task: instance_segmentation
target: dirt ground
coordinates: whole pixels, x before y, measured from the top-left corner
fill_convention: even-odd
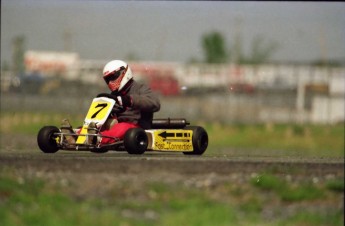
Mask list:
[[[197,186],[212,186],[219,183],[232,181],[234,183],[242,183],[262,173],[269,173],[283,177],[295,182],[308,180],[321,182],[331,178],[344,178],[344,163],[343,159],[315,159],[255,157],[210,156],[185,156],[181,153],[162,153],[148,152],[143,155],[137,156],[130,155],[122,152],[110,152],[103,154],[98,154],[86,152],[73,152],[63,151],[53,154],[46,154],[38,152],[4,152],[0,153],[0,165],[2,169],[14,169],[18,174],[22,174],[49,179],[59,178],[70,181],[78,181],[86,188],[85,183],[93,186],[92,184],[111,184],[113,179],[115,181],[128,180],[133,180],[137,183],[143,183],[148,181],[158,181],[166,183],[173,183],[178,182],[189,183],[193,183]],[[90,183],[87,182],[88,178],[92,178]],[[81,178],[85,178],[85,180],[83,184]],[[100,179],[99,183],[94,182]]]

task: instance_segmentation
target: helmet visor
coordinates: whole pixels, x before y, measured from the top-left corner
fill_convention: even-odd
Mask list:
[[[114,81],[119,78],[122,73],[123,73],[126,68],[124,67],[120,67],[119,69],[112,72],[105,76],[104,77],[105,82],[108,84],[112,81]]]

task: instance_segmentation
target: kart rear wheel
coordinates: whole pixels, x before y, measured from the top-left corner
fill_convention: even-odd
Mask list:
[[[208,146],[208,135],[204,128],[197,126],[190,126],[185,128],[187,130],[193,130],[192,142],[193,146],[193,151],[191,152],[182,152],[186,155],[202,155],[206,150]]]
[[[147,150],[148,142],[148,138],[145,131],[141,128],[132,128],[134,129],[129,129],[126,133],[124,139],[124,144],[126,151],[130,154],[142,154]]]
[[[58,151],[59,149],[58,145],[56,140],[57,136],[55,133],[59,133],[60,131],[57,127],[53,126],[45,126],[41,128],[38,134],[37,139],[38,145],[42,152],[47,153],[54,153]]]

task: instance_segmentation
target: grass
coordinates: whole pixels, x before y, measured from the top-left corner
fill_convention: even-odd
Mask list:
[[[82,125],[83,121],[83,115],[66,115],[58,113],[36,112],[1,112],[1,133],[17,133],[27,135],[35,135],[38,133],[39,129],[46,125],[54,125],[59,127],[63,118],[68,118],[74,127]]]
[[[300,225],[313,226],[334,225],[340,225],[344,224],[344,216],[341,209],[341,211],[340,212],[340,210],[325,215],[321,214],[315,213],[302,212],[297,214],[293,217],[290,219],[279,223],[279,225]]]
[[[55,188],[52,190],[47,189],[44,182],[40,180],[25,180],[25,182],[19,182],[9,178],[1,177],[0,188],[0,217],[0,225],[53,225],[118,225],[114,222],[119,222],[119,216],[111,208],[100,211],[96,209],[97,205],[93,204],[97,201],[91,200],[87,200],[84,202],[77,202],[72,198],[61,193]]]
[[[226,225],[225,222],[231,222],[234,216],[229,215],[227,205],[213,202],[199,194],[193,195],[188,191],[183,191],[182,194],[191,196],[187,199],[183,199],[179,196],[175,196],[171,189],[168,188],[163,191],[157,191],[160,198],[155,201],[146,203],[120,200],[110,200],[113,202],[104,202],[91,198],[84,200],[77,200],[61,193],[55,187],[53,191],[47,189],[41,181],[33,180],[26,181],[22,184],[17,182],[12,179],[2,177],[0,185],[0,225],[67,225],[163,225],[174,225],[180,223],[186,225],[208,225],[212,221],[220,225]],[[164,196],[168,196],[167,200],[158,200]],[[159,214],[159,219],[155,216]],[[217,217],[215,221],[212,217]]]
[[[344,191],[344,180],[330,180],[332,181],[328,181],[327,185],[326,185],[328,189],[338,192],[339,192],[343,193]]]
[[[344,157],[344,127],[342,124],[336,125],[306,125],[284,124],[264,124],[248,125],[238,124],[226,126],[215,124],[206,124],[205,129],[209,133],[210,141],[209,152],[225,152],[229,151],[234,154],[249,155],[285,156],[325,157]]]
[[[206,226],[212,225],[343,225],[343,208],[336,209],[322,210],[305,209],[305,206],[312,206],[316,203],[325,202],[327,203],[342,197],[342,193],[338,191],[340,180],[334,179],[332,183],[338,184],[336,190],[327,183],[315,185],[303,182],[292,185],[288,185],[285,181],[272,174],[267,173],[254,178],[239,187],[235,184],[229,183],[224,183],[213,188],[202,189],[195,187],[185,186],[181,183],[169,184],[162,182],[145,182],[139,193],[127,193],[123,190],[123,185],[111,187],[111,192],[101,195],[91,193],[87,196],[80,197],[65,191],[64,188],[46,180],[29,177],[23,177],[3,170],[0,174],[0,225],[10,226],[15,225],[67,225],[136,225],[140,226],[151,225],[169,226],[174,225]],[[301,207],[287,213],[284,211],[292,204]],[[218,191],[222,191],[224,196],[217,198],[213,195]],[[127,182],[128,190],[134,189],[131,183]],[[270,217],[264,215],[267,211],[272,212]],[[287,192],[293,193],[290,197],[286,197]],[[79,188],[72,184],[72,190]],[[126,195],[115,195],[119,193],[126,193]]]
[[[271,191],[275,193],[279,197],[281,201],[293,202],[297,201],[312,200],[317,199],[323,196],[323,192],[318,188],[309,182],[300,184],[297,188],[284,181],[275,176],[269,174],[265,174],[255,178],[251,181],[254,186],[264,191]]]

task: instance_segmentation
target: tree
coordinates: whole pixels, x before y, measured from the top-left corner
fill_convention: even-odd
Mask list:
[[[248,57],[241,60],[243,61],[239,63],[255,64],[259,64],[267,62],[271,57],[273,53],[277,50],[278,46],[279,45],[275,42],[264,42],[264,40],[262,36],[255,36],[252,43],[251,50],[251,55]]]
[[[279,46],[276,42],[272,41],[266,41],[263,37],[263,36],[258,35],[253,38],[253,39],[251,43],[250,50],[249,54],[244,54],[242,46],[242,40],[239,36],[235,38],[234,44],[231,50],[231,51],[234,54],[230,55],[232,56],[231,60],[233,63],[240,64],[260,64],[268,62]]]
[[[251,50],[249,54],[244,54],[242,46],[242,39],[240,35],[237,35],[231,48],[227,51],[225,40],[222,34],[218,32],[211,32],[202,36],[202,46],[204,51],[205,63],[227,63],[230,59],[233,63],[240,64],[260,64],[268,62],[279,46],[276,42],[272,41],[268,41],[262,36],[258,35],[253,38],[251,45]]]
[[[228,56],[225,44],[224,38],[222,34],[218,32],[212,32],[207,34],[203,35],[202,40],[202,46],[204,51],[205,59],[206,63],[223,63],[227,62],[228,58]]]

